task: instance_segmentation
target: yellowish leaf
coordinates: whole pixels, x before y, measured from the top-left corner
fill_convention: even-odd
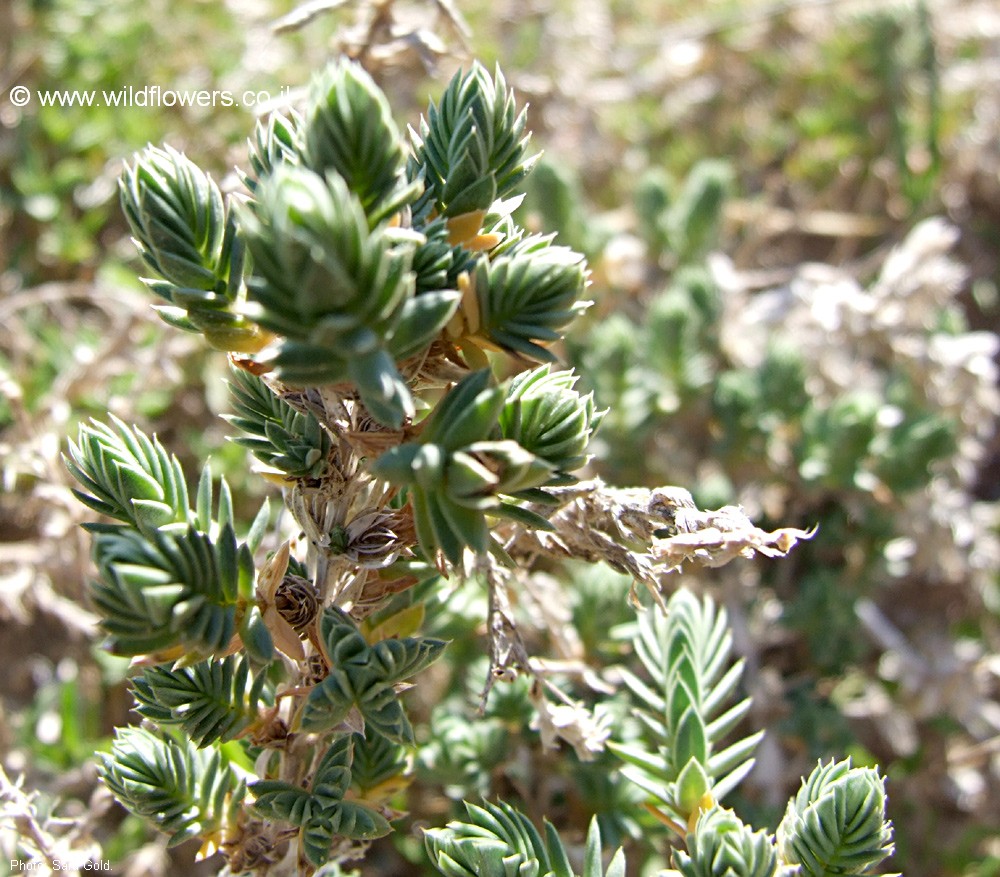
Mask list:
[[[411,636],[419,630],[424,620],[425,610],[423,604],[414,604],[399,611],[373,627],[364,626],[363,631],[368,642],[373,644],[382,640],[397,637],[401,638]]]

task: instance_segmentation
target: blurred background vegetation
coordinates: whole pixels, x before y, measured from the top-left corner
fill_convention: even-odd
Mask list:
[[[153,432],[191,468],[210,455],[251,515],[269,488],[225,435],[224,358],[157,322],[135,274],[138,263],[118,207],[116,182],[123,160],[147,143],[169,142],[234,190],[255,114],[246,107],[13,106],[7,95],[15,84],[43,90],[212,89],[297,92],[327,60],[345,51],[363,61],[391,95],[399,120],[412,122],[455,69],[472,58],[502,63],[545,153],[520,214],[525,225],[551,229],[591,259],[594,306],[563,352],[610,413],[601,430],[593,470],[614,484],[685,485],[704,508],[740,502],[762,526],[819,527],[815,538],[783,561],[743,562],[684,582],[713,593],[729,610],[755,704],[751,724],[769,731],[737,804],[746,820],[774,828],[781,804],[817,759],[847,754],[886,771],[898,848],[892,867],[909,875],[1000,876],[1000,632],[997,335],[1000,266],[1000,9],[987,0],[899,2],[573,0],[373,0],[369,2],[57,0],[1,0],[0,10],[0,762],[24,787],[0,789],[0,872],[15,854],[27,807],[58,842],[98,848],[119,875],[188,874],[195,850],[170,850],[110,803],[89,759],[130,716],[125,663],[94,648],[94,620],[81,599],[90,567],[83,509],[71,496],[59,452],[79,421],[109,412]],[[402,831],[372,851],[365,874],[423,873],[416,825],[443,824],[463,797],[505,794],[573,834],[596,812],[610,844],[625,843],[636,874],[664,864],[611,757],[588,763],[543,755],[523,684],[495,688],[483,717],[476,713],[485,670],[482,591],[471,584],[432,596],[425,626],[453,640],[448,660],[411,695],[421,741]],[[627,659],[628,583],[606,569],[574,569],[527,587],[516,606],[540,653],[584,659],[596,668]],[[561,628],[544,623],[544,606],[565,605]],[[597,703],[606,696],[567,681],[572,695]]]

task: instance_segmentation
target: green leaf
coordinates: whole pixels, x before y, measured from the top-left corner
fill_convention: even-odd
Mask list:
[[[840,762],[819,763],[790,802],[777,834],[779,851],[783,861],[800,867],[801,873],[813,877],[824,877],[829,874],[868,874],[893,852],[892,825],[885,816],[886,800],[883,778],[873,768],[854,768],[848,759]]]
[[[395,684],[408,678],[424,669],[440,657],[447,644],[444,640],[408,637],[403,639],[391,639],[383,640],[370,647],[370,660],[372,668],[378,673],[379,677],[389,684]]]
[[[597,818],[593,817],[589,826],[585,845],[583,877],[625,877],[625,858],[623,850],[619,848],[613,855],[606,871],[602,868],[602,842],[600,830]]]
[[[503,198],[521,182],[537,159],[527,157],[526,114],[516,112],[513,96],[498,69],[493,77],[478,63],[468,73],[456,73],[438,103],[429,105],[426,120],[421,120],[419,134],[411,131],[414,144],[414,155],[409,168],[410,179],[422,179],[427,189],[414,209],[416,217],[425,217],[433,207],[440,214],[451,217],[490,207],[497,198]]]
[[[549,463],[559,473],[568,473],[587,463],[586,448],[604,413],[595,413],[593,394],[582,396],[573,389],[578,377],[569,371],[552,371],[548,364],[534,370],[523,372],[511,379],[499,417],[502,438],[513,440],[528,451]]]
[[[351,735],[343,735],[336,738],[328,748],[315,771],[311,787],[313,798],[325,809],[332,807],[342,800],[351,783],[351,766],[353,759],[353,740]]]
[[[677,801],[682,813],[692,813],[697,810],[704,796],[711,788],[710,780],[705,770],[697,759],[692,756],[681,770],[677,777],[676,786]]]
[[[263,780],[251,783],[249,788],[255,799],[254,808],[258,814],[265,818],[285,821],[295,825],[302,826],[309,823],[316,805],[311,795],[305,790],[282,781],[270,780]]]
[[[457,310],[461,297],[457,291],[447,290],[438,290],[420,294],[406,301],[401,310],[399,322],[393,333],[389,345],[390,352],[395,359],[402,360],[417,355],[428,348]]]
[[[356,386],[367,409],[377,421],[397,430],[402,426],[404,418],[412,418],[415,412],[413,400],[408,385],[399,374],[393,358],[387,350],[379,349],[363,355],[351,357],[348,364],[348,373]]]
[[[574,877],[574,875],[567,853],[555,827],[546,819],[544,823],[546,847],[551,861],[551,874],[555,877]],[[600,864],[600,852],[598,847],[598,867]]]
[[[450,451],[458,450],[474,442],[488,438],[496,423],[502,401],[502,394],[495,388],[490,387],[491,377],[490,369],[482,369],[470,374],[453,387],[436,406],[421,435],[422,443],[438,444]]]
[[[278,380],[294,385],[312,385],[354,380],[364,402],[380,422],[395,427],[413,411],[409,391],[396,370],[391,353],[393,334],[403,321],[405,304],[414,294],[414,277],[409,268],[414,244],[395,235],[383,224],[370,228],[364,207],[339,174],[329,174],[324,178],[304,168],[285,165],[276,169],[257,189],[257,200],[239,213],[247,246],[253,257],[254,275],[247,280],[248,312],[260,325],[284,336],[273,360]],[[406,326],[402,347],[412,347],[414,326]]]
[[[178,645],[198,655],[225,652],[236,630],[236,611],[241,579],[247,576],[248,551],[239,551],[231,525],[226,525],[215,539],[191,527],[186,530],[158,530],[146,536],[136,531],[124,530],[97,533],[94,539],[94,556],[101,578],[92,585],[92,595],[114,652],[125,655],[139,655]]]
[[[673,763],[678,766],[685,764],[692,758],[701,763],[707,762],[708,756],[708,742],[705,731],[705,727],[701,717],[693,707],[688,707],[681,716],[674,727],[673,752]]]
[[[100,777],[124,807],[171,836],[171,844],[177,844],[194,837],[204,837],[235,824],[235,815],[245,792],[245,786],[219,752],[201,753],[187,743],[140,728],[117,729],[110,754],[98,753]]]
[[[730,811],[715,807],[700,815],[694,829],[687,834],[687,851],[675,850],[673,854],[673,865],[683,877],[774,877],[778,871],[778,860],[773,840],[764,831],[754,832],[746,826]]]
[[[270,501],[266,497],[253,521],[245,543],[251,554],[256,552],[260,547],[270,519]]]
[[[145,264],[164,280],[147,279],[149,289],[175,307],[159,310],[166,321],[183,329],[200,331],[214,348],[227,351],[258,352],[268,341],[257,325],[233,309],[243,292],[244,247],[236,232],[234,216],[225,210],[221,193],[213,181],[183,155],[168,147],[164,149],[150,146],[136,156],[133,166],[126,165],[119,181],[121,206]]]
[[[170,524],[188,522],[188,495],[183,471],[177,458],[166,451],[155,436],[151,439],[137,428],[130,428],[112,415],[112,427],[96,421],[80,426],[77,443],[69,442],[69,456],[64,460],[67,468],[85,490],[73,492],[84,504],[98,512],[145,531]]]
[[[746,699],[729,708],[729,701],[735,696],[743,668],[743,662],[729,663],[732,641],[725,614],[707,596],[701,601],[682,588],[669,599],[666,614],[654,609],[640,615],[635,651],[645,670],[648,682],[622,667],[622,676],[636,703],[636,714],[644,731],[643,735],[608,747],[631,765],[625,774],[671,812],[686,821],[697,808],[704,792],[710,791],[717,801],[730,792],[753,767],[753,753],[763,734],[751,734],[722,749],[721,744],[750,706]]]
[[[333,171],[340,175],[360,201],[373,226],[397,212],[419,193],[418,186],[407,183],[403,176],[404,152],[399,132],[393,120],[387,99],[368,74],[357,63],[342,61],[327,68],[312,81],[302,132],[303,163],[322,177]]]
[[[347,681],[342,673],[336,671],[316,685],[310,693],[303,708],[301,724],[302,731],[325,731],[336,727],[343,722],[352,707],[354,699],[353,693],[347,687]]]
[[[363,795],[383,784],[403,775],[408,766],[408,753],[405,747],[378,733],[369,727],[364,736],[355,734],[354,745],[354,757],[352,765],[352,783]]]
[[[239,633],[244,650],[251,661],[258,665],[268,664],[273,660],[275,651],[273,639],[258,606],[254,605],[244,615],[240,622]]]
[[[453,821],[443,828],[427,830],[424,835],[425,847],[433,866],[447,877],[470,877],[474,875],[485,877],[573,877],[573,872],[563,842],[550,822],[545,822],[545,841],[525,814],[500,800],[497,804],[486,802],[480,807],[464,801],[467,816],[464,821]],[[603,877],[600,833],[595,819],[591,824],[587,840],[583,877]],[[624,877],[624,855],[618,849],[607,872],[607,877]]]
[[[280,167],[260,185],[255,203],[240,212],[247,245],[254,258],[255,275],[248,283],[249,298],[259,306],[255,316],[269,329],[299,340],[307,340],[327,317],[325,338],[332,340],[331,332],[341,336],[359,326],[388,328],[407,295],[412,279],[407,276],[410,248],[391,246],[383,227],[369,229],[363,206],[339,175],[323,177],[303,168]]]
[[[214,182],[182,154],[168,147],[164,149],[150,146],[137,155],[132,166],[126,165],[119,184],[122,208],[143,259],[157,274],[179,287],[209,292],[215,291],[220,276],[218,272],[225,222],[225,215],[222,196]]]
[[[492,260],[482,259],[477,262],[473,278],[473,285],[479,308],[479,333],[492,342],[514,354],[538,361],[552,361],[555,357],[544,345],[562,338],[561,331],[590,305],[579,299],[586,285],[586,272],[582,256],[565,247],[549,246],[549,238],[531,237],[523,240]]]
[[[388,820],[378,812],[362,804],[350,801],[343,801],[336,806],[333,815],[332,826],[335,833],[350,838],[365,840],[369,840],[384,836],[392,830]]]
[[[250,788],[256,799],[255,810],[265,818],[283,820],[301,828],[302,843],[307,856],[313,864],[320,865],[327,861],[334,838],[339,837],[367,840],[383,836],[391,830],[390,824],[380,813],[358,802],[343,799],[352,781],[352,770],[355,737],[342,734],[334,739],[318,764],[309,790],[280,781],[261,781],[253,783]]]
[[[424,837],[426,849],[433,865],[444,874],[477,874],[483,877],[506,877],[513,874],[535,877],[552,871],[549,859],[540,835],[523,814],[501,801],[495,805],[485,801],[483,808],[464,802],[469,822],[451,822],[445,828],[426,831]]]
[[[499,413],[505,401],[502,389],[491,386],[491,371],[484,369],[468,375],[446,394],[424,425],[419,440],[389,450],[373,463],[373,473],[396,485],[407,487],[418,542],[429,558],[439,549],[453,566],[460,564],[466,547],[480,554],[492,549],[486,515],[493,514],[510,517],[528,525],[551,529],[545,519],[501,501],[501,494],[519,494],[550,482],[554,467],[511,440],[490,440],[497,430]]]
[[[673,247],[682,261],[690,261],[702,255],[712,243],[721,214],[721,209],[731,187],[732,171],[727,163],[715,160],[702,160],[697,163],[687,177],[680,195],[665,213],[664,220]]]
[[[303,828],[301,833],[302,843],[306,856],[311,863],[318,866],[324,864],[330,858],[330,850],[335,834],[330,813],[321,813],[310,820]]]
[[[325,610],[320,620],[320,632],[331,667],[329,675],[312,688],[303,708],[301,726],[304,731],[322,731],[331,729],[342,723],[353,706],[373,729],[393,742],[404,743],[412,742],[412,730],[393,687],[438,659],[446,643],[439,640],[417,637],[388,640],[369,646],[349,617],[341,610],[332,606]]]
[[[198,528],[206,534],[211,531],[213,490],[211,468],[207,463],[202,470],[196,495],[196,520]]]
[[[428,293],[440,290],[456,290],[459,276],[470,268],[475,258],[474,254],[460,247],[452,245],[449,239],[449,230],[445,217],[438,217],[420,228],[425,239],[415,248],[412,266],[416,279],[417,299]]]
[[[548,519],[530,509],[507,502],[502,502],[489,510],[487,515],[514,521],[532,529],[540,530],[548,532],[554,532],[556,528]]]
[[[260,119],[256,122],[253,137],[248,139],[248,154],[252,175],[240,174],[242,180],[249,190],[254,191],[261,180],[267,176],[277,167],[283,164],[298,164],[302,150],[301,139],[302,117],[292,109],[288,116],[276,112],[272,113],[266,119]]]
[[[468,446],[467,451],[485,461],[487,466],[497,474],[496,492],[515,496],[524,491],[530,490],[550,482],[553,472],[551,464],[533,454],[515,442],[510,440],[476,442]]]
[[[395,484],[403,484],[408,482],[412,476],[413,467],[416,456],[422,452],[423,445],[415,443],[406,443],[390,449],[378,457],[372,464],[371,470],[375,477],[381,478]]]
[[[256,720],[266,681],[266,674],[261,673],[251,679],[249,660],[230,656],[220,661],[203,661],[189,667],[171,669],[162,665],[148,668],[131,682],[138,705],[136,711],[162,725],[179,725],[187,736],[201,749],[214,742],[234,739]]]

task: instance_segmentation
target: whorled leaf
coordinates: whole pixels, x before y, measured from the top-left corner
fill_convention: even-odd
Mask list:
[[[237,309],[243,294],[244,249],[231,214],[227,212],[217,185],[184,155],[170,148],[146,147],[124,170],[119,181],[121,205],[143,260],[161,279],[146,279],[148,288],[169,303],[155,308],[163,320],[178,328],[203,334],[208,343],[217,349],[250,353],[261,350],[270,337]]]
[[[404,175],[405,155],[401,139],[385,95],[359,64],[343,60],[328,67],[313,80],[301,132],[303,164],[322,176],[335,171],[358,198],[372,226],[393,215],[419,193],[419,184],[407,182]]]
[[[671,877],[774,877],[778,872],[778,858],[773,839],[763,831],[755,832],[740,821],[732,811],[713,807],[700,815],[695,826],[687,835],[687,850],[675,850],[672,859],[675,870],[664,872]]]
[[[305,702],[301,717],[301,728],[307,731],[329,730],[342,722],[355,706],[368,727],[395,743],[413,743],[413,733],[394,686],[423,669],[439,657],[446,644],[440,640],[418,637],[385,640],[370,646],[348,616],[337,607],[327,607],[320,621],[320,635],[330,666],[328,677],[315,685]]]
[[[259,324],[284,337],[273,360],[278,379],[297,386],[349,381],[355,384],[366,407],[378,421],[397,429],[414,411],[410,390],[396,368],[395,360],[430,344],[457,305],[457,293],[439,292],[432,301],[437,308],[407,306],[414,294],[414,278],[410,268],[414,240],[393,236],[384,224],[370,229],[362,204],[338,174],[321,177],[304,168],[280,166],[259,186],[253,207],[242,212],[243,231],[254,260],[254,275],[248,281],[249,313]]]
[[[267,673],[261,672],[251,676],[249,659],[229,656],[221,660],[206,660],[188,667],[170,667],[163,665],[146,668],[142,674],[132,679],[132,690],[137,702],[137,713],[163,726],[178,725],[199,749],[218,741],[226,741],[236,738],[256,720],[267,680]]]
[[[412,179],[422,179],[427,189],[413,210],[417,216],[427,215],[433,208],[440,215],[455,217],[490,208],[494,201],[505,196],[527,175],[538,156],[527,157],[526,112],[516,112],[514,97],[498,68],[493,77],[477,62],[467,73],[458,72],[452,79],[438,103],[430,105],[418,133],[411,130],[415,153],[408,170]]]
[[[360,840],[368,840],[383,836],[391,830],[389,823],[380,813],[358,802],[343,799],[352,782],[353,735],[340,735],[333,740],[318,764],[308,790],[282,781],[266,780],[251,783],[250,790],[255,797],[254,810],[265,818],[287,822],[301,829],[300,838],[307,857],[314,865],[321,865],[327,861],[333,841],[338,837]]]
[[[122,208],[143,259],[150,268],[170,283],[183,289],[214,293],[222,275],[219,269],[225,226],[225,211],[222,196],[216,184],[184,155],[169,147],[162,148],[150,146],[137,155],[132,165],[126,165],[119,183]]]
[[[551,245],[550,238],[534,236],[520,240],[494,259],[480,259],[470,276],[471,294],[475,301],[475,313],[463,302],[462,323],[454,321],[449,326],[449,334],[493,345],[514,355],[537,361],[554,361],[555,357],[547,347],[562,338],[562,331],[590,305],[580,297],[586,287],[587,277],[583,256],[565,247]]]
[[[777,834],[780,853],[784,862],[798,866],[801,874],[819,877],[830,874],[866,875],[893,853],[892,824],[886,817],[886,796],[883,779],[875,768],[852,768],[850,758],[840,762],[819,763],[790,802]]]
[[[393,784],[400,782],[409,765],[408,751],[402,744],[392,741],[370,728],[366,728],[365,735],[355,735],[354,750],[354,757],[352,765],[352,784],[356,787],[363,798],[376,794],[382,789],[391,789]]]
[[[533,877],[550,873],[552,869],[548,853],[541,835],[526,816],[501,800],[496,805],[486,801],[482,807],[465,802],[467,821],[453,821],[443,828],[424,831],[424,843],[432,865],[448,877],[505,877],[515,874]]]
[[[451,242],[447,221],[444,217],[438,217],[419,228],[425,240],[416,246],[413,258],[412,269],[415,275],[416,293],[420,295],[437,290],[457,290],[459,276],[471,269],[476,255]]]
[[[270,389],[262,379],[242,369],[232,368],[233,379],[228,385],[236,414],[222,416],[245,434],[233,438],[235,442],[251,451],[262,463],[290,478],[315,478],[320,476],[327,465],[327,458],[331,445],[331,439],[314,415],[295,409]]]
[[[156,437],[150,438],[137,428],[128,426],[110,414],[113,426],[94,421],[79,428],[77,443],[69,442],[69,453],[65,460],[66,467],[84,489],[73,491],[74,495],[89,508],[141,530],[148,530],[175,523],[187,523],[189,516],[189,500],[184,474],[177,458],[166,451]]]
[[[240,595],[248,592],[253,575],[252,559],[246,545],[239,546],[230,524],[226,524],[215,539],[193,527],[184,530],[156,531],[147,536],[132,530],[98,532],[94,540],[94,558],[101,576],[92,585],[92,597],[113,652],[124,655],[139,655],[178,647],[197,656],[225,652],[236,631],[237,606]]]
[[[554,827],[546,821],[544,839],[525,814],[503,801],[495,803],[485,802],[482,807],[465,802],[467,820],[450,822],[446,827],[428,830],[424,833],[425,848],[433,866],[447,877],[511,877],[575,877],[565,847]],[[624,877],[625,860],[620,848],[614,855],[607,870],[603,869],[600,831],[594,818],[587,836],[583,877]]]
[[[682,588],[669,599],[666,613],[654,609],[640,616],[636,652],[648,675],[648,682],[622,667],[623,678],[638,703],[635,714],[643,725],[644,739],[608,745],[628,765],[622,772],[666,808],[672,817],[685,823],[707,793],[720,801],[753,767],[752,753],[763,733],[755,733],[723,749],[720,743],[749,711],[749,698],[732,704],[742,674],[743,662],[728,663],[733,641],[725,613],[707,595],[702,602]]]
[[[583,466],[587,460],[585,453],[590,439],[603,417],[603,412],[595,412],[593,394],[582,395],[573,388],[579,378],[570,371],[555,371],[547,364],[536,369],[518,374],[509,382],[503,406],[499,414],[500,432],[504,439],[513,440],[528,451],[552,465],[556,471],[554,478],[556,485],[574,481],[569,473]]]
[[[255,125],[253,136],[248,139],[248,157],[251,170],[250,174],[241,174],[241,179],[251,192],[255,191],[260,181],[270,174],[277,167],[284,164],[299,164],[302,150],[301,133],[303,118],[293,109],[287,116],[277,112],[271,113],[266,119],[259,119]]]
[[[246,786],[219,751],[201,752],[188,743],[141,728],[118,729],[110,754],[98,753],[100,777],[123,806],[169,835],[171,846],[196,837],[206,838],[220,833],[234,823]]]
[[[376,460],[371,471],[394,484],[407,487],[418,542],[428,555],[439,549],[452,564],[459,564],[466,547],[482,554],[490,544],[486,513],[504,510],[500,495],[512,494],[548,483],[554,467],[512,441],[492,439],[504,401],[503,389],[492,386],[489,370],[481,370],[466,377],[445,396],[423,427],[419,440],[392,448]]]

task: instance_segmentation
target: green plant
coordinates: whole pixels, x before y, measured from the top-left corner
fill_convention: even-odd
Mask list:
[[[652,809],[661,828],[665,826],[684,842],[674,842],[673,869],[661,872],[666,877],[743,877],[868,875],[893,852],[891,824],[886,820],[884,780],[876,769],[852,767],[850,760],[817,765],[790,803],[774,837],[765,830],[755,831],[719,803],[753,766],[750,754],[762,735],[754,733],[713,754],[712,745],[737,726],[749,707],[748,700],[723,708],[742,672],[741,662],[727,666],[730,634],[725,617],[708,597],[699,602],[690,592],[681,589],[669,601],[666,615],[643,614],[636,643],[638,656],[650,678],[648,684],[623,668],[627,684],[640,703],[635,712],[646,734],[629,745],[612,745],[612,751],[629,764],[624,773],[657,803]],[[427,832],[425,838],[431,862],[446,877],[508,873],[573,876],[561,839],[548,822],[545,842],[525,814],[503,802],[480,807],[466,804],[467,818]],[[623,874],[626,862],[620,849],[605,872],[601,870],[600,833],[595,821],[588,835],[582,877]]]
[[[425,841],[432,863],[445,877],[497,876],[512,874],[542,874],[557,877],[574,877],[564,844],[551,823],[546,822],[544,840],[532,823],[520,812],[504,802],[495,805],[487,802],[483,807],[465,804],[469,821],[451,823],[445,828],[426,831]],[[593,821],[588,832],[582,877],[622,877],[625,873],[625,858],[619,848],[606,870],[602,866],[601,834],[597,822]]]
[[[358,856],[399,818],[414,733],[400,694],[445,648],[444,639],[419,633],[423,621],[468,636],[469,618],[449,614],[445,577],[485,591],[487,695],[494,684],[527,675],[529,683],[494,699],[491,733],[465,750],[474,757],[528,714],[543,747],[570,745],[580,763],[599,757],[613,732],[636,792],[610,791],[633,808],[632,823],[653,813],[682,838],[673,862],[685,873],[714,873],[717,849],[752,874],[783,858],[817,874],[842,865],[823,845],[844,836],[861,875],[889,851],[883,795],[858,796],[858,783],[882,781],[846,767],[810,784],[790,810],[779,853],[714,806],[746,773],[758,734],[725,748],[720,741],[745,717],[746,699],[730,707],[741,666],[726,667],[731,642],[723,614],[682,590],[667,600],[669,576],[683,564],[715,566],[755,552],[784,555],[805,532],[760,530],[736,507],[701,512],[684,489],[628,490],[576,478],[602,416],[551,349],[587,305],[584,258],[545,235],[527,235],[512,219],[516,191],[532,166],[522,113],[502,77],[477,66],[453,80],[406,145],[376,84],[359,66],[342,61],[315,77],[304,113],[260,124],[254,134],[246,192],[223,198],[212,180],[179,152],[149,146],[124,170],[121,202],[167,322],[229,352],[236,438],[281,486],[290,521],[273,522],[266,503],[248,527],[239,524],[225,479],[217,489],[207,466],[191,495],[182,466],[155,439],[121,423],[83,427],[66,460],[82,501],[106,519],[89,525],[98,575],[90,590],[111,652],[135,658],[135,710],[156,729],[126,729],[101,761],[101,777],[125,806],[180,840],[195,836],[224,854],[231,872],[312,873]],[[625,672],[644,731],[632,732],[623,700],[588,704],[529,655],[511,598],[565,558],[606,563],[631,577],[631,600],[647,604],[634,646],[650,679]],[[569,849],[550,824],[543,835],[512,805],[468,806],[468,820],[426,833],[426,854],[443,873],[574,874]],[[691,195],[680,230],[693,253],[701,247],[723,182],[714,177]],[[622,875],[624,855],[601,867],[601,830],[593,823],[586,842],[584,875]],[[457,748],[436,758],[461,780],[489,785]],[[842,796],[867,806],[862,832],[837,820]],[[637,806],[643,790],[659,802],[648,811]],[[496,377],[510,365],[520,372],[506,381]],[[563,635],[553,615],[548,635]]]
[[[718,745],[744,718],[750,705],[749,698],[729,705],[742,673],[742,662],[726,667],[732,640],[724,612],[718,612],[707,598],[700,604],[689,591],[679,590],[668,602],[666,615],[644,614],[640,620],[640,636],[635,640],[637,653],[650,679],[649,684],[625,669],[625,682],[641,705],[636,711],[646,732],[640,745],[615,745],[612,750],[630,764],[624,772],[666,808],[664,817],[684,825],[700,808],[707,795],[718,801],[734,788],[753,766],[752,753],[764,732],[755,733],[724,749]]]

